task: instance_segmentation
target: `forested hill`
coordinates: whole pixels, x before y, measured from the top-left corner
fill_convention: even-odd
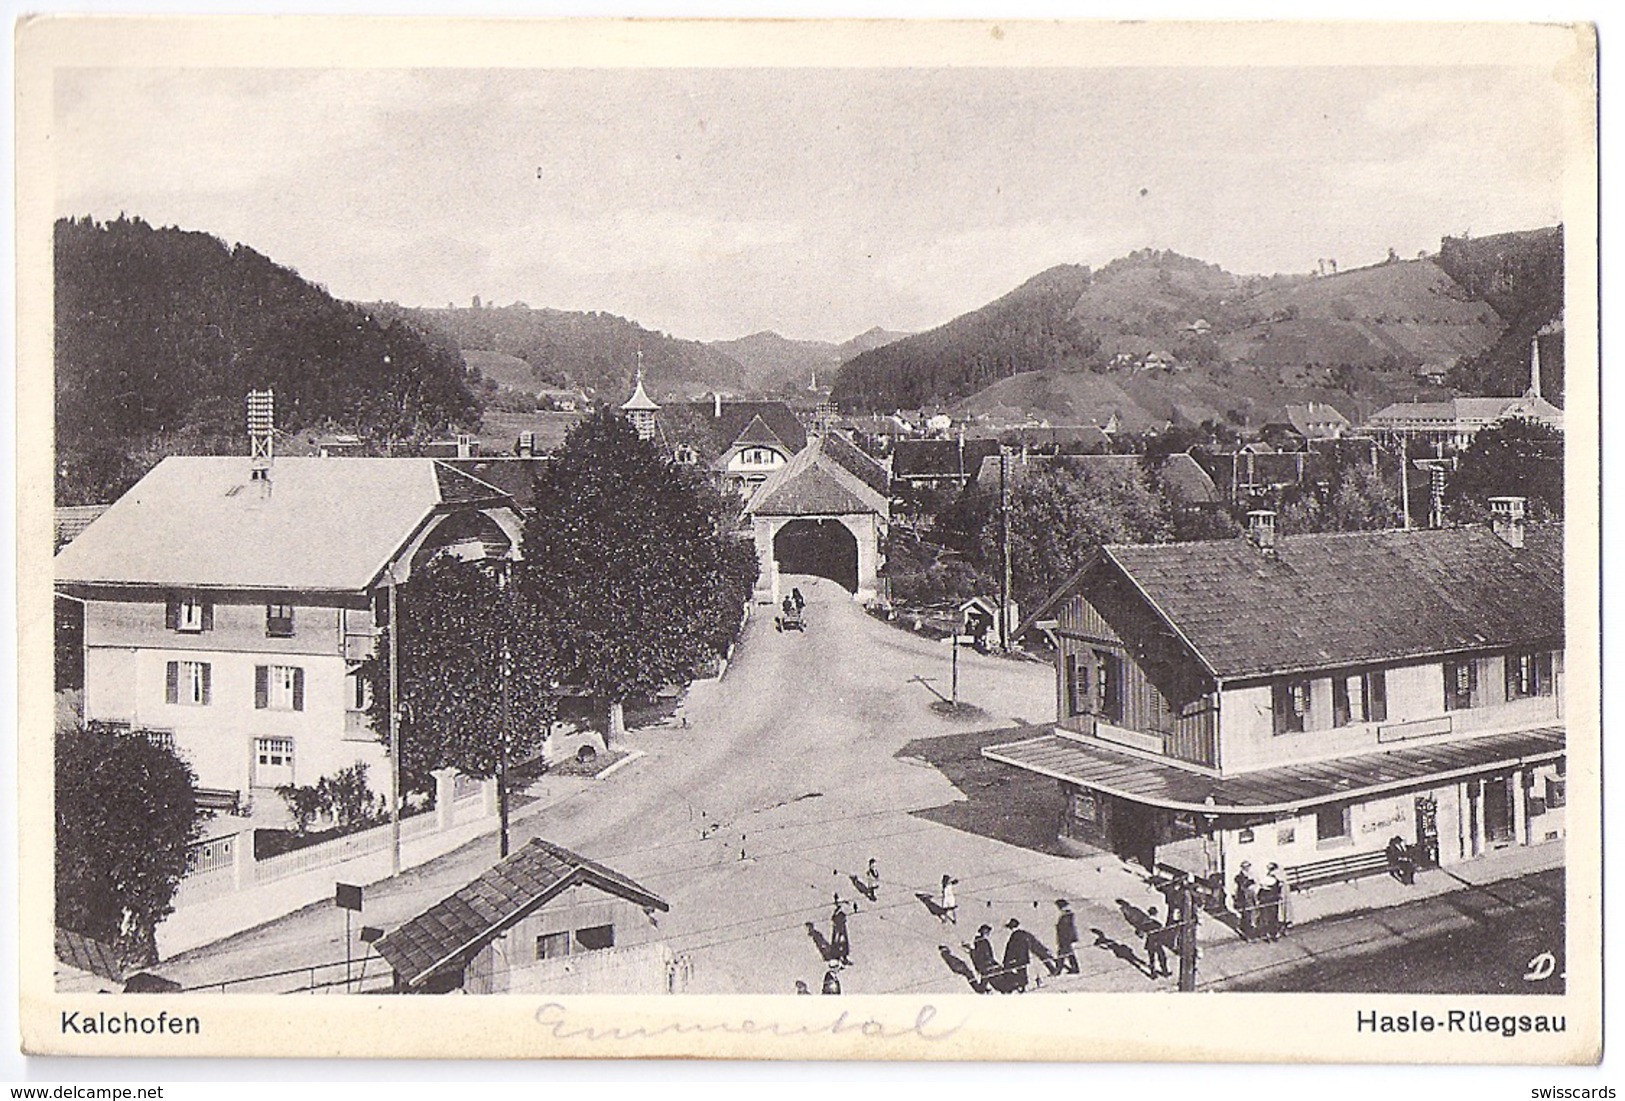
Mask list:
[[[244,398],[250,389],[273,387],[279,430],[333,425],[380,438],[399,438],[478,418],[460,354],[453,345],[435,344],[407,325],[380,322],[360,307],[341,301],[246,246],[229,247],[217,237],[122,217],[114,221],[60,220],[55,227],[55,391],[58,504],[113,500],[168,451],[247,451]]]
[[[742,394],[748,385],[744,369],[734,359],[702,343],[674,338],[609,313],[535,309],[523,306],[429,309],[374,302],[367,307],[382,316],[399,317],[463,350],[489,351],[519,358],[529,364],[539,388],[577,387],[605,400],[622,400],[629,394],[640,351],[647,387],[657,399],[698,397],[715,390]]]
[[[1089,328],[1069,314],[1092,280],[1089,268],[1065,264],[1048,269],[992,303],[931,330],[863,352],[842,366],[832,396],[845,409],[911,408],[960,398],[1016,373],[1081,362],[1099,346]]]

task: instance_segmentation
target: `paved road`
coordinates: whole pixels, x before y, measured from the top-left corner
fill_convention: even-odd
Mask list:
[[[941,715],[932,688],[947,692],[950,649],[869,617],[830,581],[796,578],[810,602],[805,633],[778,633],[767,614],[753,616],[724,680],[694,688],[686,708],[687,725],[632,732],[627,743],[648,755],[518,825],[516,843],[538,835],[579,850],[638,879],[672,903],[660,925],[675,949],[694,959],[693,991],[789,993],[799,978],[816,988],[824,967],[806,921],[826,931],[832,894],[856,897],[848,878],[876,857],[885,883],[877,905],[865,901],[851,923],[855,965],[842,980],[847,992],[964,990],[938,950],[942,944],[958,955],[982,919],[1000,928],[1015,914],[1049,940],[1058,897],[1103,899],[1097,907],[1080,901],[1079,926],[1124,924],[1117,898],[1139,909],[1155,900],[1138,877],[1112,858],[1078,861],[1052,851],[1059,799],[1055,784],[981,761],[977,751],[1023,723],[1046,720],[1053,709],[1053,675],[1047,665],[961,653],[961,696],[968,713]],[[323,905],[168,962],[163,970],[186,985],[344,957],[342,916]],[[466,882],[496,860],[494,836],[368,891],[365,923],[392,928]],[[945,871],[960,878],[960,926],[947,930],[913,894],[932,891]]]

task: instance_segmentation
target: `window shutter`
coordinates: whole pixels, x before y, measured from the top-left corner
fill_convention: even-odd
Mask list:
[[[178,661],[168,661],[166,669],[166,702],[173,704],[178,702]]]
[[[269,666],[259,665],[255,667],[255,709],[266,709],[268,705],[268,686]]]
[[[178,630],[180,615],[180,602],[171,596],[166,603],[165,624],[167,630]]]
[[[204,631],[212,631],[214,624],[214,606],[212,601],[201,601],[201,629]]]
[[[1537,693],[1541,695],[1551,695],[1554,691],[1554,655],[1550,652],[1544,652],[1536,655]]]
[[[1509,654],[1504,657],[1504,675],[1505,700],[1512,701],[1519,697],[1521,656],[1514,654]]]
[[[303,668],[295,668],[293,672],[293,709],[301,712],[304,708],[304,688],[305,680]]]
[[[1386,695],[1386,683],[1385,672],[1379,671],[1367,675],[1365,683],[1368,694],[1366,705],[1368,721],[1383,722],[1387,720]]]
[[[202,696],[201,703],[206,706],[211,703],[211,675],[212,667],[210,663],[202,663],[201,668],[201,682]]]

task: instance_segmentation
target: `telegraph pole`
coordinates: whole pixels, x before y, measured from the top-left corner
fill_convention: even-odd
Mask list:
[[[1182,992],[1192,992],[1196,991],[1197,967],[1197,930],[1196,895],[1194,882],[1187,876],[1180,882],[1181,904],[1181,914],[1179,944],[1179,972],[1178,989]]]
[[[999,621],[999,640],[1001,652],[1008,653],[1010,649],[1009,626],[1009,611],[1011,576],[1008,516],[1007,474],[1009,457],[1001,443],[1000,450],[1000,511],[1001,573]]]
[[[1404,530],[1410,530],[1412,526],[1410,508],[1408,470],[1408,450],[1406,438],[1402,433],[1399,437],[1402,510]]]
[[[501,703],[497,795],[500,831],[499,842],[499,856],[506,859],[510,850],[508,787],[507,775],[510,727],[510,683],[512,659],[511,637],[513,600],[512,587],[512,560],[505,560],[502,579],[501,654]]]
[[[400,765],[398,669],[399,635],[398,625],[397,586],[393,562],[386,566],[388,572],[389,658],[388,662],[390,783],[390,861],[391,876],[398,876],[401,870],[400,794]]]

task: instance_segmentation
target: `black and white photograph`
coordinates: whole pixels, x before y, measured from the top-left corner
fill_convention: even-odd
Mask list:
[[[40,1054],[226,1054],[257,1049],[253,1029],[303,1028],[287,1052],[434,1056],[581,1053],[610,1003],[636,1006],[630,1054],[781,1055],[797,1042],[810,1057],[888,1058],[865,1038],[893,1036],[902,1057],[1205,1058],[1585,1062],[1601,1057],[1595,46],[1593,28],[1573,25],[613,24],[102,19],[42,21],[19,30],[19,471],[22,739],[24,1043]],[[480,1022],[525,1021],[532,1046]],[[656,1021],[720,1021],[701,1035]]]

